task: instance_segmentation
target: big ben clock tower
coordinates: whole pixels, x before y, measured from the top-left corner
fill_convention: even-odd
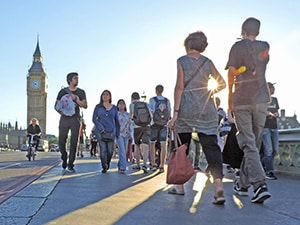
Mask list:
[[[44,136],[46,133],[46,127],[47,95],[47,91],[48,87],[47,80],[47,75],[44,69],[42,62],[42,57],[39,46],[39,41],[38,39],[37,44],[35,51],[33,55],[33,62],[31,67],[28,72],[27,81],[27,121],[29,125],[31,118],[37,118],[43,134]]]

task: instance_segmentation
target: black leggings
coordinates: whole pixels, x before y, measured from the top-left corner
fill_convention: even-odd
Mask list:
[[[223,177],[223,168],[222,155],[221,150],[217,142],[217,136],[215,135],[207,135],[203,133],[198,133],[199,140],[206,158],[207,162],[209,166],[209,169],[214,179],[222,179]],[[188,148],[187,153],[188,155],[188,152],[190,144],[192,138],[192,134],[190,133],[179,133],[180,141],[181,139],[182,144],[186,143],[188,144]]]
[[[96,155],[97,141],[91,141],[91,147],[90,154],[92,155]]]
[[[40,143],[39,137],[35,136],[34,139],[34,146],[37,151],[38,145],[39,147],[39,141]],[[28,142],[30,145],[31,141],[31,136],[28,136]]]

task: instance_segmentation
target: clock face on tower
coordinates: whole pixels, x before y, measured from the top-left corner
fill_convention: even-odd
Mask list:
[[[30,85],[32,85],[30,86],[34,89],[38,89],[40,86],[40,81],[38,80],[32,80]]]

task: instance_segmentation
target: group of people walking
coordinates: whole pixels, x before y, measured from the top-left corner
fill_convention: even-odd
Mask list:
[[[214,99],[215,95],[226,88],[226,82],[215,66],[212,60],[202,54],[208,45],[206,36],[201,30],[188,35],[184,42],[186,54],[177,59],[177,76],[174,91],[174,105],[172,114],[170,100],[162,95],[164,87],[158,84],[155,90],[156,96],[150,99],[148,104],[140,100],[140,95],[136,92],[132,93],[128,113],[124,99],[118,100],[117,105],[112,104],[112,94],[108,89],[101,92],[99,104],[95,106],[92,119],[95,126],[93,132],[99,144],[102,173],[106,173],[110,169],[115,140],[117,144],[119,157],[118,168],[120,173],[124,173],[126,169],[126,153],[129,141],[133,136],[136,165],[133,169],[146,171],[150,170],[164,172],[164,167],[168,134],[168,129],[176,129],[181,141],[189,146],[192,138],[192,133],[197,133],[201,145],[207,161],[214,185],[213,203],[222,205],[226,202],[223,185],[223,163],[222,154],[217,138],[219,125],[217,109]],[[269,43],[256,40],[260,27],[260,21],[255,18],[247,18],[242,25],[241,39],[232,46],[226,66],[228,73],[228,108],[234,119],[237,132],[236,138],[238,146],[243,152],[243,156],[240,166],[240,177],[234,184],[233,190],[238,195],[248,195],[249,186],[253,186],[254,194],[251,200],[254,203],[262,203],[271,196],[268,190],[265,178],[265,171],[261,163],[260,150],[263,136],[271,131],[264,130],[267,114],[273,118],[279,117],[275,110],[268,113],[270,94],[265,74],[267,64],[269,60]],[[84,90],[78,88],[78,73],[71,73],[66,76],[69,87],[59,91],[55,105],[57,110],[61,115],[59,126],[59,147],[61,152],[62,168],[74,173],[74,163],[80,125],[79,107],[87,108],[87,102]],[[268,172],[272,171],[272,158],[270,158],[270,142],[263,146],[268,156],[264,158],[263,163],[264,167],[270,167]],[[184,195],[184,184],[176,184],[168,193]],[[161,150],[159,164],[157,165],[155,160],[156,142],[160,142]],[[69,130],[71,130],[70,152],[68,156],[66,149],[66,141]],[[217,84],[214,90],[208,90],[208,81],[213,78]],[[60,101],[68,101],[72,102],[71,106],[65,110]],[[142,153],[143,165],[140,164]],[[273,120],[271,128],[275,129]],[[150,168],[147,163],[150,159]]]

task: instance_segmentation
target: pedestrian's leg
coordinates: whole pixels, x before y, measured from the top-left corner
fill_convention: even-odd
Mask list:
[[[58,142],[59,146],[59,149],[61,153],[62,165],[62,166],[64,170],[67,166],[67,161],[68,155],[66,149],[66,143],[68,135],[69,129],[69,125],[66,119],[61,117],[60,119],[59,126],[59,138]]]
[[[114,153],[114,148],[115,144],[113,140],[112,142],[106,142],[107,154],[107,163],[108,169],[110,168],[110,164],[112,157]]]
[[[106,142],[105,142],[100,139],[98,143],[99,143],[100,153],[100,158],[102,169],[102,173],[106,173],[107,169],[107,154],[108,156],[107,151]]]
[[[166,142],[161,142],[161,146],[160,161],[160,166],[158,167],[163,168],[164,168],[165,163],[166,151],[166,146],[167,148]]]
[[[69,160],[68,164],[68,168],[73,169],[75,160],[77,147],[79,135],[80,123],[79,119],[75,118],[71,118],[73,119],[69,119],[69,121],[71,124],[71,132],[70,145]]]
[[[237,129],[238,131],[237,140],[240,147],[244,153],[244,157],[243,161],[241,165],[240,176],[240,183],[241,187],[246,188],[252,183],[254,190],[265,183],[265,173],[262,167],[259,153],[259,149],[257,147],[258,142],[257,137],[262,136],[259,131],[261,128],[261,132],[264,125],[264,121],[261,117],[265,117],[266,108],[264,112],[263,109],[258,110],[256,105],[245,106],[236,106],[234,110]],[[256,125],[253,124],[256,123]]]
[[[225,202],[223,184],[222,180],[223,176],[222,154],[221,151],[220,147],[218,144],[217,136],[215,135],[207,135],[202,133],[198,133],[199,140],[207,160],[211,174],[212,174],[214,181],[214,199],[213,203],[216,204],[222,204]]]
[[[157,166],[155,160],[156,156],[155,158],[156,152],[155,145],[155,141],[151,141],[150,143],[150,147],[151,161],[151,165],[155,170],[158,165]]]
[[[274,158],[277,152],[278,152],[279,142],[279,134],[278,129],[272,129],[272,144],[273,148],[272,155],[272,166],[271,168],[273,172],[274,170]]]
[[[135,144],[134,150],[136,161],[137,167],[140,167],[140,147],[142,147],[138,144]]]
[[[214,179],[221,179],[222,181],[223,175],[223,168],[222,155],[221,150],[218,144],[217,137],[216,135],[207,135],[202,133],[198,133],[198,136],[204,153],[206,157],[207,162],[209,166],[209,169]]]
[[[262,163],[266,172],[269,172],[273,170],[272,159],[273,150],[272,147],[271,133],[271,129],[265,128],[264,127],[263,134],[263,140],[262,144],[263,146],[263,150]]]
[[[119,156],[119,162],[118,160],[119,170],[121,171],[125,171],[126,169],[126,151],[128,144],[128,138],[126,137],[122,137],[120,136],[117,140]]]
[[[200,145],[199,141],[194,141],[195,147],[195,155],[193,165],[194,163],[194,168],[200,168],[200,163],[199,165],[200,159]]]
[[[161,127],[159,132],[160,148],[159,160],[160,166],[159,164],[160,170],[160,172],[164,172],[164,168],[165,162],[166,153],[167,143],[168,131],[167,127],[163,126],[164,127]]]
[[[147,163],[149,158],[149,144],[143,144],[145,143],[142,144],[143,154],[142,152],[143,156],[143,163],[145,167]]]

